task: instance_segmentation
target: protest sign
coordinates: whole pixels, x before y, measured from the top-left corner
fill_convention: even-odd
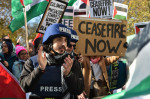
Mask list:
[[[114,7],[112,19],[126,20],[127,20],[128,6],[128,5],[123,4],[115,2],[114,3]]]
[[[79,41],[77,42],[76,51],[81,53],[83,55],[88,56],[99,55],[110,56],[115,55],[124,56],[125,54],[126,48],[124,48],[124,44],[126,41],[126,37],[127,21],[114,20],[106,19],[90,18],[74,17],[74,21],[73,28],[77,33],[79,37]]]
[[[40,33],[45,33],[47,27],[53,24],[54,23],[59,23],[60,22],[65,10],[67,6],[67,3],[63,1],[54,0],[50,0],[50,1],[43,16],[41,21],[38,27],[37,32]]]
[[[69,28],[73,28],[73,22],[74,10],[72,6],[67,6],[66,11],[65,9],[64,15],[62,19],[62,24],[63,24],[69,27]]]
[[[103,18],[112,18],[113,7],[112,6],[112,0],[90,0],[90,17]]]
[[[138,22],[140,23],[135,23],[134,26],[135,30],[135,34],[137,34],[143,30],[149,22]]]

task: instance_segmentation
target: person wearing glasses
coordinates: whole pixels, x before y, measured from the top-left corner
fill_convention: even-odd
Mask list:
[[[70,44],[66,47],[66,51],[69,53],[70,53],[72,59],[77,59],[80,64],[83,62],[83,56],[81,54],[77,54],[73,51],[76,49],[76,43],[78,42],[79,38],[75,30],[71,29],[70,28],[71,32],[71,39]]]
[[[25,62],[29,57],[27,50],[22,46],[18,45],[16,48],[16,54],[18,59],[14,62],[12,69],[12,72],[15,77],[19,80],[19,78],[20,78],[23,67],[23,66]]]

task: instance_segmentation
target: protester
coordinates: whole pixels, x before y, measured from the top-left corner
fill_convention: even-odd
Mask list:
[[[74,51],[76,48],[76,43],[78,42],[79,38],[76,32],[76,30],[75,32],[72,28],[71,30],[71,39],[70,44],[66,47],[66,51],[69,53],[70,53],[71,56],[74,60],[74,58],[77,59],[81,64],[83,61],[83,57],[80,53],[80,55],[74,52]]]
[[[82,93],[84,88],[84,83],[83,78],[81,75],[82,73],[79,64],[71,59],[69,55],[65,52],[68,43],[69,45],[70,41],[70,31],[65,25],[59,24],[52,24],[52,25],[48,27],[44,35],[43,40],[43,46],[41,46],[38,52],[38,55],[30,58],[31,59],[27,60],[24,66],[21,77],[20,81],[21,85],[26,92],[32,92],[37,95],[31,95],[30,98],[32,97],[41,98],[45,98],[49,97],[54,98],[68,99],[70,98],[70,94],[73,95],[78,95]],[[54,84],[58,83],[57,84],[61,83],[62,87],[56,87],[56,88],[57,90],[54,91],[53,88],[54,88],[52,83],[49,82],[53,82]],[[57,81],[57,77],[62,74],[60,73],[55,71],[58,70],[59,72],[59,68],[61,73],[62,70],[63,77],[62,75],[59,81],[59,78]],[[57,89],[57,88],[61,88],[59,89]],[[42,88],[41,90],[39,89]],[[44,54],[43,52],[44,50]],[[42,87],[41,85],[42,83]]]
[[[8,62],[8,65],[5,61],[5,66],[11,71],[12,71],[12,67],[14,62],[16,59],[16,55],[17,54],[13,53],[13,46],[11,40],[10,42],[10,38],[9,40],[4,40],[1,47],[2,49],[2,53],[0,53],[0,55],[1,59]]]
[[[107,65],[108,69],[108,75],[110,86],[110,90],[113,94],[115,92],[113,91],[121,88],[122,90],[127,80],[128,70],[128,66],[126,66],[126,63],[125,63],[119,59],[119,60],[115,62],[108,66]]]
[[[35,55],[35,51],[34,46],[32,43],[29,43],[29,56],[31,57]]]
[[[26,49],[22,46],[19,46],[19,44],[16,48],[16,54],[18,58],[14,63],[12,68],[12,72],[15,77],[19,80],[19,78],[20,78],[23,67],[23,66],[25,62],[29,57]]]
[[[76,46],[77,41],[78,43],[79,38],[75,30],[71,29],[70,28],[71,32],[71,39],[70,44],[66,47],[66,51],[70,54],[71,58],[75,61],[76,61],[80,62],[77,64],[80,64],[80,65],[79,65],[81,69],[81,65],[82,61],[83,63],[83,56],[81,55],[76,54],[74,51]],[[78,95],[79,96],[74,96],[75,99],[77,98],[80,99],[79,97],[82,97]],[[83,76],[82,73],[81,75]]]
[[[92,56],[90,57],[84,57],[83,64],[83,72],[85,88],[85,92],[89,98],[97,97],[102,96],[102,97],[109,94],[110,88],[108,78],[106,66],[109,65],[115,61],[116,61],[120,58],[118,56],[114,56],[106,58],[105,58],[102,56]],[[97,90],[95,87],[93,86],[97,86]],[[92,76],[92,80],[91,78]]]

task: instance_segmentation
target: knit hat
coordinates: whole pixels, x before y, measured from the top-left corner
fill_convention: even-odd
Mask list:
[[[16,46],[16,54],[18,57],[19,52],[23,50],[25,50],[27,53],[27,50],[22,46]]]

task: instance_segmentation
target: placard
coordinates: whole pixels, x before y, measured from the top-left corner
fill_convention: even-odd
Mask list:
[[[46,30],[48,26],[52,25],[54,23],[59,23],[60,22],[65,10],[67,6],[67,3],[63,1],[55,0],[50,0],[50,1],[43,16],[41,21],[38,27],[37,32],[38,33],[45,33]]]
[[[112,4],[112,0],[90,0],[90,17],[103,18],[112,18],[113,8]]]
[[[114,1],[114,6],[112,19],[126,20],[127,20],[128,6],[128,5],[123,4],[115,2]]]
[[[74,21],[73,28],[77,33],[79,37],[79,41],[77,43],[76,50],[79,54],[80,53],[85,56],[96,56],[100,55],[107,56],[124,56],[126,51],[126,48],[124,48],[124,44],[126,41],[126,37],[127,21],[116,20],[106,19],[90,18],[74,17]]]

